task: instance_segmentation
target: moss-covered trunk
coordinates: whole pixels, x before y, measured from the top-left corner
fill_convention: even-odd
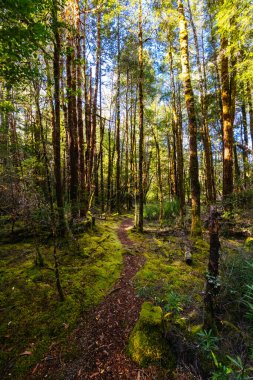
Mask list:
[[[195,109],[193,89],[192,88],[190,73],[189,55],[188,46],[188,38],[187,23],[185,18],[183,4],[181,0],[179,0],[178,3],[180,35],[179,33],[181,55],[182,73],[185,94],[185,98],[189,124],[189,135],[190,157],[190,169],[191,191],[192,217],[191,232],[193,236],[197,236],[201,234],[200,211],[200,194],[199,173],[198,166],[197,143],[197,125]]]

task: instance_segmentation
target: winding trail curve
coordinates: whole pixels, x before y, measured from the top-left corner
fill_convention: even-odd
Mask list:
[[[74,341],[81,353],[78,358],[61,364],[61,368],[55,368],[56,372],[49,369],[46,376],[47,379],[56,379],[56,374],[60,369],[61,377],[67,380],[77,379],[82,380],[88,379],[119,380],[131,380],[144,378],[141,371],[138,367],[125,353],[128,340],[130,333],[138,318],[139,313],[142,301],[137,297],[132,283],[132,279],[137,272],[143,265],[145,261],[144,256],[136,253],[137,251],[135,244],[127,235],[127,229],[133,225],[131,218],[123,220],[118,230],[118,236],[122,244],[127,249],[124,258],[124,266],[120,277],[112,290],[100,304],[85,317],[74,334]]]

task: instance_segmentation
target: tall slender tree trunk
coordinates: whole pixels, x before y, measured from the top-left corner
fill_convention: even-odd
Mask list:
[[[58,10],[58,1],[54,0],[52,8],[52,16],[54,39],[53,67],[54,77],[54,111],[52,116],[53,128],[53,134],[52,138],[53,140],[54,162],[55,189],[59,221],[59,229],[61,234],[65,234],[66,230],[62,187],[61,172],[61,156],[60,133],[60,68],[60,60],[61,44],[59,31]]]
[[[152,127],[152,131],[155,143],[156,148],[157,166],[157,176],[159,192],[159,203],[160,207],[159,216],[159,221],[161,225],[162,225],[164,217],[164,203],[163,184],[162,179],[161,160],[160,147],[159,142],[157,138],[156,134],[153,128]]]
[[[233,147],[234,161],[235,178],[235,184],[237,188],[238,190],[239,188],[239,186],[241,173],[238,160],[237,147],[235,143]]]
[[[247,87],[247,93],[249,109],[250,125],[250,132],[252,147],[252,151],[253,149],[253,112],[252,99],[251,88],[248,82]]]
[[[86,188],[85,193],[86,197],[85,208],[84,214],[86,215],[88,208],[88,199],[91,187],[90,182],[91,182],[90,163],[91,139],[91,114],[89,94],[89,82],[88,67],[86,55],[86,19],[87,15],[84,12],[83,23],[83,46],[84,68],[84,90],[85,110],[84,108],[85,116],[85,126],[86,140],[85,163],[85,182]]]
[[[103,214],[105,210],[105,203],[104,184],[104,158],[103,141],[104,137],[105,125],[106,119],[102,120],[102,69],[100,64],[100,78],[99,82],[100,97],[99,95],[100,101],[100,158],[99,156],[100,164],[100,191],[101,195],[100,197],[101,209],[101,213]]]
[[[125,187],[127,190],[126,194],[127,194],[127,209],[129,212],[130,208],[130,201],[129,203],[130,197],[130,189],[129,170],[129,108],[128,110],[129,104],[129,68],[127,68],[126,79],[126,115],[125,130],[126,134],[125,155]]]
[[[195,110],[194,98],[191,81],[190,70],[188,44],[188,38],[187,23],[185,18],[182,0],[178,0],[179,21],[180,35],[181,62],[182,66],[183,81],[184,85],[186,106],[188,115],[189,125],[190,166],[191,193],[192,213],[192,217],[191,232],[193,236],[201,235],[200,208],[200,191],[199,176],[198,165],[197,142],[197,124]]]
[[[209,225],[210,247],[208,267],[208,271],[206,283],[206,287],[204,301],[205,306],[204,315],[204,327],[207,331],[211,329],[215,334],[217,329],[216,324],[216,297],[219,291],[218,277],[219,273],[219,252],[220,248],[219,235],[219,214],[216,209],[212,206],[210,210]]]
[[[177,196],[179,201],[180,207],[180,212],[181,222],[183,223],[184,216],[185,212],[185,207],[184,184],[184,170],[183,155],[182,132],[182,124],[180,119],[178,115],[176,104],[176,94],[175,79],[173,69],[173,62],[172,47],[170,47],[170,73],[171,77],[172,97],[172,106],[173,122],[175,126],[176,141],[176,145],[177,173]]]
[[[121,190],[120,188],[121,162],[120,141],[120,73],[120,23],[120,19],[118,14],[117,37],[117,77],[116,110],[116,184],[115,182],[116,188],[116,209],[119,214],[120,212],[120,194]]]
[[[142,0],[139,0],[139,12],[138,21],[139,25],[138,44],[138,52],[139,74],[139,80],[138,84],[139,94],[139,152],[138,175],[138,184],[136,200],[137,205],[136,214],[136,227],[138,231],[143,232],[143,171],[143,163],[144,133],[144,117],[143,110],[144,112],[143,95],[143,84],[144,80],[143,61],[143,42],[142,19]]]
[[[247,124],[246,107],[244,99],[241,106],[242,118],[242,143],[244,146],[248,146],[248,128]],[[243,156],[244,176],[244,187],[246,190],[248,183],[248,175],[249,177],[248,168],[249,170],[248,161],[248,154],[247,150],[243,149],[243,153],[242,151]]]
[[[112,152],[111,143],[111,127],[110,122],[109,120],[108,137],[108,166],[107,173],[108,171],[107,180],[107,211],[111,212],[111,198],[110,200],[111,194],[111,186],[112,168],[112,161],[111,157],[112,155],[111,150]]]
[[[77,29],[77,91],[77,115],[78,137],[78,145],[79,167],[79,186],[80,212],[80,216],[83,217],[85,216],[85,174],[84,151],[84,135],[83,122],[82,99],[82,82],[81,59],[81,26],[80,13],[78,14]]]
[[[67,86],[68,118],[69,143],[70,169],[70,194],[71,210],[72,218],[76,217],[78,213],[77,201],[78,189],[78,156],[77,133],[77,123],[76,100],[76,66],[74,62],[75,57],[74,54],[73,40],[70,36],[68,39],[68,49],[66,61]]]
[[[202,69],[200,57],[200,52],[197,33],[196,27],[193,18],[191,10],[190,1],[188,0],[188,6],[191,26],[193,31],[194,41],[196,52],[196,58],[199,76],[199,82],[201,98],[201,133],[204,147],[205,159],[206,183],[206,195],[208,204],[212,204],[215,200],[215,186],[212,155],[210,136],[208,125],[208,112],[207,99],[206,78],[205,65],[204,50],[203,53],[203,69]]]
[[[89,175],[91,176],[90,180],[92,185],[94,179],[95,183],[98,175],[96,162],[97,158],[96,145],[97,123],[97,101],[98,97],[99,77],[100,69],[101,47],[101,13],[102,12],[98,11],[97,16],[97,46],[96,55],[95,74],[95,78],[93,100],[91,95],[90,97],[92,100],[92,122],[91,139],[90,162],[90,171]],[[89,192],[90,204],[93,191],[90,187]],[[95,189],[98,187],[96,183]]]
[[[232,206],[228,199],[232,195],[233,191],[233,131],[231,109],[230,95],[229,74],[229,69],[228,58],[226,54],[228,43],[227,39],[223,36],[221,39],[221,50],[222,54],[221,59],[221,75],[222,97],[223,128],[223,192],[223,196],[225,203],[225,208],[231,208]]]

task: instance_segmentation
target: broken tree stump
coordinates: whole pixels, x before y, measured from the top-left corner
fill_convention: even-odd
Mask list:
[[[216,323],[216,309],[215,300],[220,288],[219,279],[218,280],[219,270],[219,252],[220,248],[219,235],[220,224],[219,226],[220,215],[215,206],[211,206],[210,210],[209,223],[210,249],[209,253],[208,272],[206,278],[206,287],[204,301],[205,308],[204,313],[204,329],[208,330],[212,329],[213,333],[217,330]]]
[[[192,255],[190,251],[188,250],[186,250],[185,253],[185,262],[189,265],[193,264],[192,263]]]

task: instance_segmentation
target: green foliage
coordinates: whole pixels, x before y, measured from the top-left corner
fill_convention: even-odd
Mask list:
[[[198,332],[197,334],[199,341],[200,346],[204,351],[208,352],[219,349],[217,345],[219,340],[215,335],[214,337],[212,330],[207,331],[205,330]]]
[[[252,237],[248,237],[245,242],[245,246],[249,248],[253,248],[253,238]]]
[[[173,291],[169,291],[161,300],[158,300],[158,302],[160,301],[162,307],[165,312],[172,312],[175,314],[179,314],[183,309],[183,305],[185,301],[185,297]]]
[[[221,306],[226,310],[228,304],[229,306],[229,319],[233,314],[234,320],[241,319],[241,316],[239,312],[242,307],[245,308],[245,303],[250,302],[251,292],[251,286],[253,283],[253,269],[252,271],[253,264],[251,256],[245,249],[241,243],[241,246],[235,246],[233,250],[230,246],[227,252],[221,263],[221,285],[219,297]]]
[[[251,80],[253,69],[253,64],[252,35],[252,30],[253,8],[252,1],[248,0],[239,0],[233,1],[229,0],[225,0],[219,3],[216,17],[217,25],[220,33],[230,40],[227,54],[233,54],[233,56],[241,56],[237,61],[236,68],[238,81],[247,81]]]
[[[164,207],[164,219],[167,220],[168,220],[175,217],[179,215],[180,208],[179,207],[179,202],[176,200],[172,200],[174,201],[169,201],[165,202]]]
[[[164,221],[168,221],[172,218],[173,218],[179,214],[179,205],[178,201],[174,200],[172,201],[168,201],[164,203]],[[149,203],[144,206],[144,218],[150,221],[154,221],[159,219],[159,217],[160,207],[158,203]]]
[[[216,368],[212,375],[211,380],[226,380],[230,379],[243,380],[248,380],[252,379],[252,376],[251,376],[253,368],[248,366],[246,367],[245,363],[243,363],[241,358],[238,356],[234,358],[228,355],[226,357],[227,363],[225,364],[219,361],[217,357],[214,353],[215,352],[211,352],[212,357],[214,364]]]
[[[243,302],[247,309],[247,311],[246,315],[249,320],[251,323],[252,326],[253,322],[253,283],[247,283],[246,286],[246,290]],[[253,262],[252,261],[247,263],[251,271],[253,270]]]
[[[218,360],[216,356],[212,351],[211,354],[216,368],[215,372],[213,372],[211,380],[228,380],[229,378],[230,373],[231,375],[232,370],[231,368],[218,361]]]
[[[158,220],[159,216],[159,204],[157,203],[149,203],[151,204],[146,204],[144,207],[144,215],[143,213],[144,218],[150,221],[157,220]]]
[[[18,82],[22,78],[26,78],[38,73],[36,68],[38,60],[37,53],[40,47],[43,47],[49,39],[50,33],[46,15],[49,10],[50,1],[26,0],[1,0],[1,18],[0,41],[0,76],[10,83]],[[30,64],[34,59],[33,65]]]

